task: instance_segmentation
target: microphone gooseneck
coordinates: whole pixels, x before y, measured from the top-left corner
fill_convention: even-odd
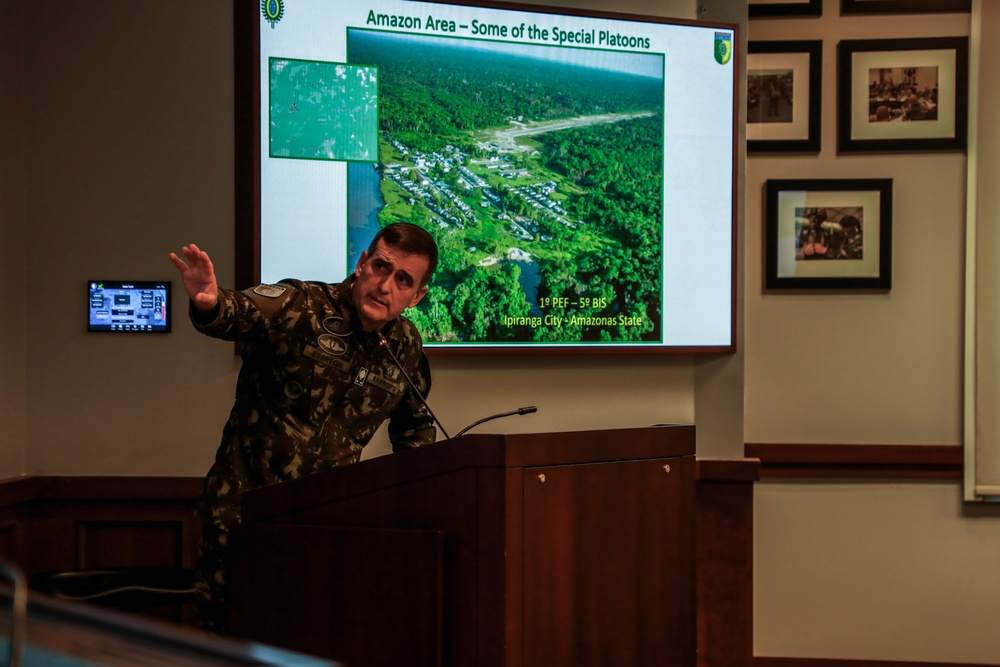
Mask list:
[[[481,419],[471,424],[460,431],[455,437],[459,437],[473,428],[485,422],[495,419],[515,415],[522,415],[537,412],[537,406],[528,406],[526,407],[522,407],[512,411],[492,415]]]
[[[400,371],[407,382],[415,394],[431,416],[446,439],[451,439],[444,427],[433,412],[422,393],[407,373],[402,365],[391,350],[387,340],[381,332],[376,332],[379,342],[379,346],[384,348],[395,365]]]
[[[415,394],[431,416],[446,439],[452,439],[431,409],[422,393],[406,372],[403,366],[391,350],[386,339],[381,332],[376,332],[380,347],[384,348],[395,365],[408,383]],[[504,417],[515,415],[523,415],[537,412],[537,406],[526,406],[507,412],[492,415],[478,420],[461,430],[454,438],[459,437],[475,427],[485,422]]]

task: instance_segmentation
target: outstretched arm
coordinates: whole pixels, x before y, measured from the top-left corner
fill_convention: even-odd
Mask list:
[[[182,276],[186,291],[196,310],[206,312],[215,308],[218,303],[218,287],[212,262],[208,254],[200,249],[193,243],[181,249],[188,262],[186,263],[174,253],[170,253],[170,257]]]

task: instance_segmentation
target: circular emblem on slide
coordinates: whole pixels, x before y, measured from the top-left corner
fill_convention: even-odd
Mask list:
[[[261,10],[263,18],[268,21],[272,29],[274,28],[276,23],[283,17],[284,11],[284,0],[261,0]]]
[[[347,343],[335,336],[327,334],[322,334],[317,340],[317,344],[320,349],[327,353],[337,355],[342,355],[347,351]]]
[[[348,335],[350,331],[343,319],[334,317],[328,317],[323,320],[322,325],[324,330],[331,334],[342,336]]]

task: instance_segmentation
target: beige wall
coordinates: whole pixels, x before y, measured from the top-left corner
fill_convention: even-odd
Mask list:
[[[760,484],[756,495],[755,538],[755,654],[759,656],[808,657],[1000,665],[1000,644],[994,627],[1000,610],[1000,517],[994,509],[963,504],[959,488],[953,482],[903,483],[800,483],[788,481]]]
[[[836,45],[842,39],[862,39],[970,35],[970,14],[840,17],[839,0],[826,0],[822,19],[751,20],[750,40],[823,39],[823,129],[821,154],[805,156],[750,156],[747,172],[746,398],[745,435],[748,442],[791,443],[956,444],[962,443],[962,382],[966,159],[963,153],[911,153],[837,156],[836,151]],[[958,482],[901,483],[769,481],[758,484],[755,496],[755,653],[762,656],[850,658],[1000,664],[1000,640],[990,626],[1000,614],[1000,515],[995,508],[964,505]],[[892,291],[884,295],[779,295],[762,293],[762,191],[768,178],[886,178],[894,179]]]
[[[27,421],[24,472],[31,474],[201,474],[209,464],[216,435],[227,414],[236,365],[226,346],[195,335],[183,319],[185,300],[178,295],[173,304],[181,313],[172,335],[144,337],[85,333],[86,280],[93,278],[173,279],[168,252],[194,240],[213,250],[224,275],[232,275],[233,221],[232,21],[228,2],[201,3],[190,11],[179,10],[175,3],[121,0],[95,3],[51,1],[25,3],[25,49],[25,258],[31,290],[27,323]]]
[[[839,0],[826,2],[823,17],[816,19],[752,20],[748,29],[750,41],[798,39],[823,40],[822,149],[818,155],[749,156],[747,174],[747,338],[745,435],[748,442],[926,444],[957,444],[961,442],[962,332],[966,156],[959,152],[836,155],[837,45],[839,40],[969,35],[970,14],[886,16],[840,17]],[[763,294],[763,189],[768,178],[892,178],[894,190],[892,288],[888,294]]]

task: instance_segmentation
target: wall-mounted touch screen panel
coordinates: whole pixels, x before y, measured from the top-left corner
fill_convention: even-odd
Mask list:
[[[89,302],[88,331],[164,333],[171,330],[171,283],[167,281],[132,281],[90,280],[88,284],[88,298]]]

